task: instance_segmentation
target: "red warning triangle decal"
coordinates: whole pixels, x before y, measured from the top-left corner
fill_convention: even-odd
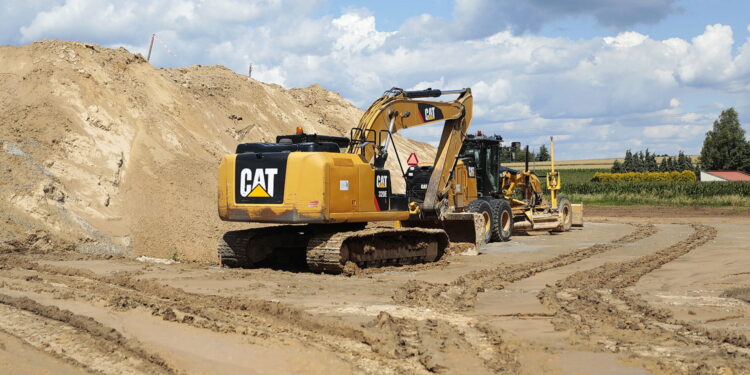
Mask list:
[[[417,166],[419,163],[416,153],[412,152],[409,157],[407,161],[407,164],[410,166]]]

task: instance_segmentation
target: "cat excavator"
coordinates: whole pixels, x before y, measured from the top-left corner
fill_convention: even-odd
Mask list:
[[[438,260],[450,241],[468,242],[481,247],[487,240],[495,219],[484,208],[483,201],[478,203],[454,199],[462,194],[451,177],[458,167],[463,176],[468,176],[466,168],[458,162],[458,155],[471,123],[473,98],[470,89],[444,90],[431,89],[411,91],[392,88],[370,106],[347,138],[305,133],[299,127],[296,135],[278,135],[275,143],[245,143],[237,145],[235,153],[222,157],[218,175],[218,212],[221,220],[282,225],[226,232],[219,241],[218,252],[222,265],[245,267],[261,263],[272,255],[297,250],[304,251],[307,265],[312,272],[340,273],[351,263],[359,267],[411,264]],[[424,200],[413,202],[407,195],[392,193],[392,175],[385,165],[391,148],[401,165],[393,134],[403,129],[444,121],[443,129]],[[405,226],[372,226],[377,223],[404,222]],[[456,99],[449,101],[426,100],[456,94]]]

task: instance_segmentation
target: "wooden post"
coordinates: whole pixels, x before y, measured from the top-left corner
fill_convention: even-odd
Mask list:
[[[253,64],[249,64],[249,69],[248,76],[251,77],[252,73],[253,66],[251,65]]]
[[[147,61],[151,62],[150,61],[150,59],[152,51],[155,38],[155,34],[152,34],[151,40],[150,41],[150,45],[147,57]]]

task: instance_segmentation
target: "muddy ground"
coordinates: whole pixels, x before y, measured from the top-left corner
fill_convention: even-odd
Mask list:
[[[750,374],[750,305],[740,292],[725,292],[750,287],[750,214],[706,211],[692,217],[689,209],[591,208],[585,228],[563,234],[516,236],[509,242],[489,245],[480,256],[449,256],[436,264],[365,271],[351,276],[316,275],[297,268],[232,270],[195,263],[165,264],[138,261],[125,257],[55,252],[33,253],[22,250],[0,253],[0,373],[17,374],[346,374],[350,373],[533,374]]]

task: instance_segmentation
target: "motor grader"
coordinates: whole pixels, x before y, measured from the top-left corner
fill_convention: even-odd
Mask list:
[[[450,180],[457,173],[468,178],[465,167],[457,172],[457,158],[471,121],[473,97],[470,89],[441,91],[436,89],[410,91],[394,88],[387,91],[368,108],[348,138],[302,133],[278,136],[275,143],[245,143],[237,146],[236,152],[222,157],[218,175],[218,209],[221,220],[283,225],[226,232],[219,241],[218,251],[222,264],[229,266],[249,266],[261,262],[273,254],[303,250],[310,271],[338,273],[350,262],[360,267],[395,265],[436,261],[451,241],[465,241],[481,247],[496,219],[482,210],[484,202],[453,199],[462,194]],[[408,195],[392,193],[391,172],[384,167],[391,149],[401,163],[392,135],[398,130],[443,121],[443,130],[424,198],[421,202],[410,201]],[[366,226],[372,223],[409,222],[409,226]],[[449,101],[424,100],[455,94],[457,99]]]
[[[565,197],[558,196],[558,191],[561,187],[561,178],[554,165],[554,140],[550,138],[551,162],[551,169],[546,176],[546,185],[550,195],[549,200],[544,196],[541,180],[535,173],[529,170],[528,145],[526,149],[525,169],[521,171],[501,166],[502,136],[487,136],[477,132],[466,136],[456,162],[455,173],[451,174],[448,185],[452,187],[452,197],[460,207],[460,201],[471,201],[475,211],[492,218],[487,233],[487,241],[508,241],[514,232],[549,231],[562,232],[570,230],[571,226],[582,226],[582,205],[578,204],[574,205]],[[427,182],[432,176],[433,168],[431,164],[409,166],[406,179],[406,189],[409,199],[413,202],[411,207],[412,217],[404,225],[409,226],[423,226],[424,217],[420,214],[420,203],[429,201],[427,193],[429,186]]]

